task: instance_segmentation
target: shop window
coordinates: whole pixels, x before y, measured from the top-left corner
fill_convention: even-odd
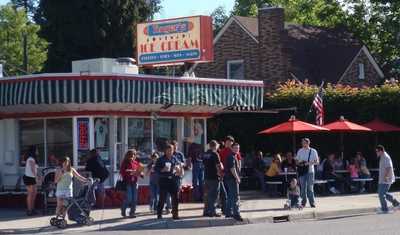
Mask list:
[[[244,61],[242,60],[229,60],[227,63],[227,78],[230,79],[243,80],[244,78]]]
[[[109,136],[110,132],[109,127],[109,119],[107,118],[94,118],[94,144],[101,158],[104,162],[106,165],[110,165],[110,149]]]
[[[129,118],[128,121],[128,147],[131,148],[135,148],[139,154],[139,158],[146,158],[150,155],[152,151],[151,134],[151,119],[137,118]],[[124,158],[120,155],[120,159]]]
[[[177,139],[177,120],[175,119],[158,119],[154,121],[154,143],[155,151],[159,152],[163,152],[165,148],[168,141],[175,140]]]
[[[50,119],[46,120],[46,137],[47,159],[47,166],[54,166],[58,165],[58,159],[65,156],[69,157],[72,161],[73,155],[73,135],[72,130],[73,126],[72,119]]]
[[[19,123],[20,148],[21,157],[20,160],[20,165],[25,167],[25,161],[27,157],[27,153],[29,150],[30,146],[36,146],[38,149],[37,165],[41,166],[45,166],[45,153],[44,149],[45,145],[44,140],[44,120],[20,120]]]
[[[194,121],[190,122],[191,126],[191,135],[185,139],[184,146],[184,151],[186,156],[193,159],[201,155],[205,150],[204,148],[205,144],[205,120],[203,119],[194,119],[192,120]]]

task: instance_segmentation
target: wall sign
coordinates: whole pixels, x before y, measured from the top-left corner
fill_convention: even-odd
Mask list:
[[[78,137],[78,150],[89,150],[90,146],[89,145],[89,119],[87,118],[79,118],[77,119]]]
[[[183,62],[209,62],[213,60],[213,40],[212,21],[210,16],[196,16],[192,17],[156,21],[145,23],[137,24],[137,60],[139,65],[161,65],[178,63]]]

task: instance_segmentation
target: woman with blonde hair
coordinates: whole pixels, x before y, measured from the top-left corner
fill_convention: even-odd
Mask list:
[[[123,202],[121,209],[121,215],[126,218],[126,210],[130,204],[129,217],[134,218],[136,217],[135,214],[137,202],[138,186],[137,181],[138,183],[138,177],[140,176],[143,169],[139,161],[136,160],[137,156],[137,151],[134,149],[129,149],[126,153],[122,162],[120,170],[120,173],[124,182],[126,185],[126,192],[125,199]]]
[[[64,204],[65,200],[73,197],[73,176],[77,179],[82,182],[89,182],[86,178],[80,175],[71,165],[71,161],[69,157],[65,157],[60,161],[61,165],[61,168],[57,169],[55,176],[55,183],[57,184],[56,191],[57,203],[56,212],[56,216],[66,217],[65,216]]]

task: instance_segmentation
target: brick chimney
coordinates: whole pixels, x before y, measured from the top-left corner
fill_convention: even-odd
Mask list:
[[[259,42],[259,59],[260,79],[264,80],[265,84],[267,88],[272,88],[278,85],[278,82],[285,81],[287,78],[287,62],[283,51],[285,38],[284,23],[284,8],[272,7],[265,5],[258,10],[258,26],[259,34],[258,38]]]

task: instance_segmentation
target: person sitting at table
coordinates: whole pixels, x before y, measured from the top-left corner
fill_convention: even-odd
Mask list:
[[[279,154],[275,154],[272,159],[271,165],[270,165],[268,169],[265,173],[265,177],[266,181],[283,181],[283,179],[281,175],[280,177],[281,170],[280,165],[281,167],[281,157]]]
[[[256,176],[259,181],[260,187],[263,192],[265,192],[266,191],[264,179],[266,165],[263,159],[263,152],[261,151],[257,151],[257,153],[255,155],[253,162],[254,175]]]
[[[273,157],[271,164],[265,174],[268,179],[274,179],[279,178],[280,180],[279,175],[281,171],[280,169],[281,163],[281,157],[279,154],[275,154]]]
[[[335,171],[342,170],[346,170],[348,165],[349,165],[349,162],[348,161],[344,159],[342,155],[340,155],[336,157],[334,161],[334,169]]]
[[[353,180],[359,178],[359,176],[358,171],[359,173],[358,165],[356,163],[356,159],[354,158],[353,157],[350,161],[350,163],[347,168],[347,169],[349,172],[349,181],[350,188],[352,192],[355,191],[356,187]]]
[[[335,194],[339,194],[340,192],[337,188],[338,183],[341,181],[341,176],[336,174],[335,171],[334,167],[335,159],[335,153],[334,155],[333,153],[328,155],[327,159],[324,164],[323,171],[323,179],[328,180],[328,188],[331,193]],[[329,180],[334,180],[333,182],[329,182]]]
[[[287,172],[296,172],[297,167],[292,152],[287,152],[286,155],[286,159],[282,161],[282,169],[284,172],[286,168],[287,170]]]
[[[361,152],[357,152],[356,155],[356,163],[358,167],[359,171],[359,178],[363,179],[370,178],[371,178],[371,174],[367,166],[367,164],[366,160],[363,156]],[[365,186],[366,182],[365,181],[361,181],[360,184],[360,193],[366,192],[365,191]]]

